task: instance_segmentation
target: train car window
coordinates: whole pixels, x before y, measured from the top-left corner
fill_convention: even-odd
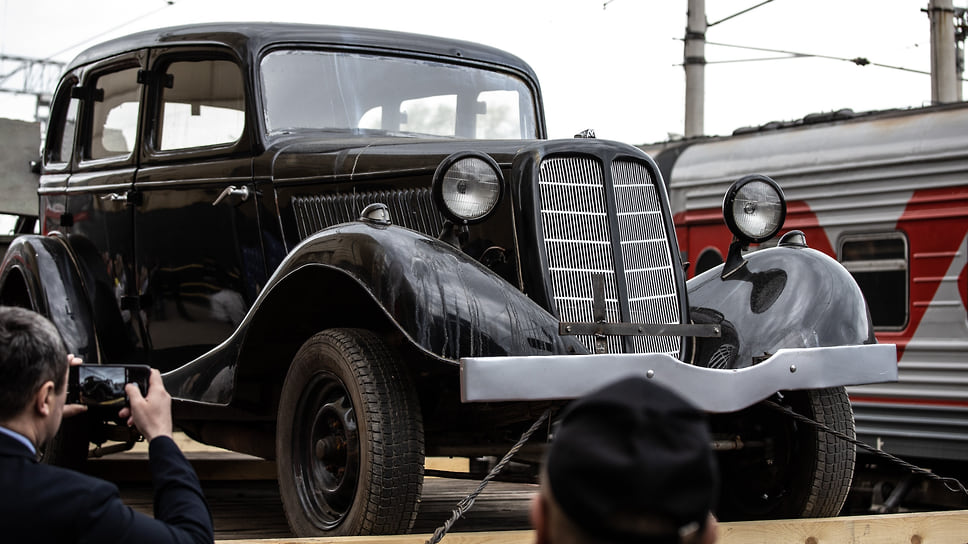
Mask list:
[[[840,242],[839,251],[839,260],[855,279],[863,292],[868,304],[875,329],[880,330],[900,330],[906,326],[908,318],[909,297],[908,282],[908,246],[906,237],[900,232],[881,233],[845,236]]]

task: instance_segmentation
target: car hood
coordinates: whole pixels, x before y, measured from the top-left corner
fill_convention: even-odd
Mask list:
[[[389,174],[399,175],[403,173],[420,174],[432,173],[444,158],[454,153],[471,150],[487,153],[506,169],[521,150],[541,142],[537,140],[464,140],[381,138],[358,138],[339,140],[320,138],[283,142],[270,148],[264,156],[267,160],[257,165],[256,172],[258,177],[270,177],[275,183],[332,177],[336,180],[350,181]]]

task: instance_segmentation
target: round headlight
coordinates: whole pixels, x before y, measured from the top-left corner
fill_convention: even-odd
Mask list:
[[[447,218],[458,224],[468,224],[482,221],[493,211],[502,196],[503,186],[503,177],[497,164],[489,155],[473,152],[460,152],[447,157],[438,167],[434,175],[433,195],[436,203]]]
[[[786,213],[786,205],[782,190],[775,181],[765,175],[751,175],[742,178],[734,183],[726,193],[723,204],[723,214],[728,227],[736,237],[747,242],[760,243],[770,239],[777,234],[783,225]]]

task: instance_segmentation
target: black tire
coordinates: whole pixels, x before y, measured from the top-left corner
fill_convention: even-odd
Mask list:
[[[89,423],[88,414],[82,413],[69,418],[63,419],[57,433],[46,443],[39,448],[39,458],[42,463],[69,468],[75,470],[82,471],[88,458],[90,442],[89,437]],[[20,307],[37,312],[37,306],[30,296],[23,278],[19,274],[15,276],[8,276],[8,280],[15,284],[20,284],[20,288],[6,288],[0,296],[0,304]],[[45,316],[48,320],[51,316]],[[14,281],[9,279],[15,277]]]
[[[741,451],[721,453],[720,460],[722,483],[719,517],[724,520],[776,519],[837,516],[843,506],[852,482],[857,447],[845,440],[762,405],[757,405],[743,412],[733,422],[742,428],[734,430],[748,445]],[[826,389],[786,392],[780,404],[798,413],[851,437],[855,437],[853,414],[847,394],[843,386]]]
[[[280,493],[290,527],[297,536],[341,536],[407,533],[413,526],[422,489],[424,464],[423,426],[418,399],[412,382],[402,363],[379,337],[368,331],[355,329],[330,329],[316,334],[306,342],[295,356],[284,383],[277,416],[276,457]]]

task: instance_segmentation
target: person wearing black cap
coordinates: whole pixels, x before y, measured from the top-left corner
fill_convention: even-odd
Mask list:
[[[671,391],[642,377],[630,377],[601,388],[571,403],[565,410],[553,435],[542,471],[540,491],[532,502],[531,517],[538,544],[593,543],[598,544],[653,543],[708,544],[716,541],[717,529],[713,513],[718,495],[719,476],[705,414]]]

